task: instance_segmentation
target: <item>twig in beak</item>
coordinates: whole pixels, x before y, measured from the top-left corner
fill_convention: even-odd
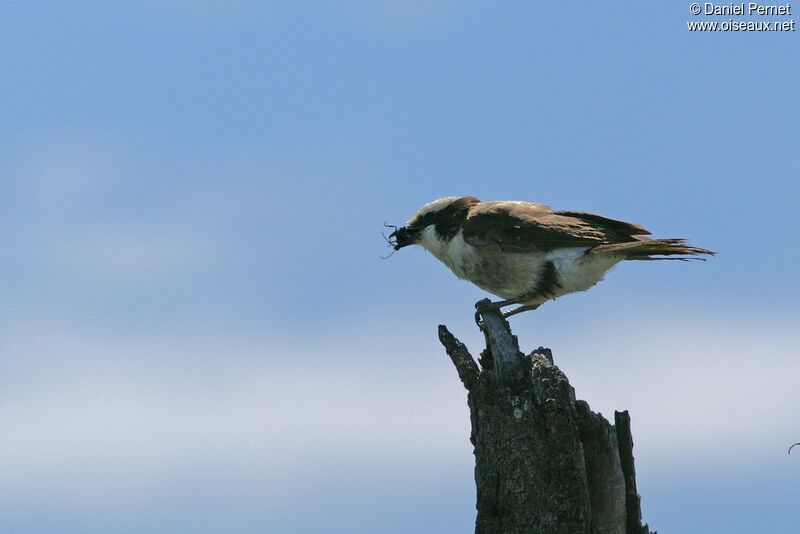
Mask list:
[[[395,247],[396,245],[396,240],[393,241],[391,237],[387,237],[384,231],[382,231],[382,236],[386,241],[389,247],[393,249],[388,255],[379,257],[382,259],[387,259],[390,257],[397,251]],[[390,225],[384,222],[384,228],[391,228],[394,230],[393,233],[396,232],[398,227],[393,225]]]

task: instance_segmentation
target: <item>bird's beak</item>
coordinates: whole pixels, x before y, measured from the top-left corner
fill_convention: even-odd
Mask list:
[[[393,242],[393,246],[396,251],[406,246],[412,245],[417,243],[421,236],[421,229],[408,227],[400,227],[391,233],[389,237]]]

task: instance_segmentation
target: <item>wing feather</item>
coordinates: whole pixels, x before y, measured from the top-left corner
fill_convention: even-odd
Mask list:
[[[466,242],[477,247],[497,247],[504,252],[529,252],[546,251],[561,248],[621,243],[640,240],[645,238],[633,237],[650,233],[639,225],[614,220],[588,213],[578,212],[553,212],[548,206],[523,202],[499,202],[483,202],[473,207],[463,225],[463,237]]]

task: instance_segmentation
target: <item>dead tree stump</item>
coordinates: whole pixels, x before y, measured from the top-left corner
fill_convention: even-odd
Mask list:
[[[614,427],[600,414],[592,412],[586,402],[577,400],[566,376],[555,366],[549,349],[540,348],[527,356],[521,352],[508,324],[497,311],[482,313],[486,346],[480,357],[480,368],[464,345],[453,336],[444,325],[439,325],[439,337],[467,390],[472,426],[471,435],[476,461],[477,511],[476,534],[650,534],[648,527],[641,522],[640,498],[636,490],[630,420],[627,412],[616,412]]]

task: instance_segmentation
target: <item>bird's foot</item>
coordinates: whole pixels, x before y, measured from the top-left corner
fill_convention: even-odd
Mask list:
[[[479,328],[483,330],[482,314],[489,312],[502,310],[502,308],[511,305],[520,303],[519,299],[512,299],[493,302],[490,299],[486,298],[477,302],[475,305],[476,310],[475,315],[475,321]],[[505,319],[520,313],[537,309],[541,304],[534,305],[521,305],[507,312],[501,313],[502,317]]]
[[[477,311],[482,312],[494,311],[500,309],[504,305],[506,301],[492,302],[489,298],[485,298],[475,303],[475,307]]]
[[[482,314],[492,311],[500,310],[505,303],[505,301],[493,302],[490,299],[486,298],[476,302],[475,306],[476,310],[475,315],[475,321],[479,329],[483,329]]]
[[[483,331],[483,321],[481,317],[482,314],[492,310],[496,310],[497,308],[491,300],[487,299],[482,299],[475,303],[475,324]]]

